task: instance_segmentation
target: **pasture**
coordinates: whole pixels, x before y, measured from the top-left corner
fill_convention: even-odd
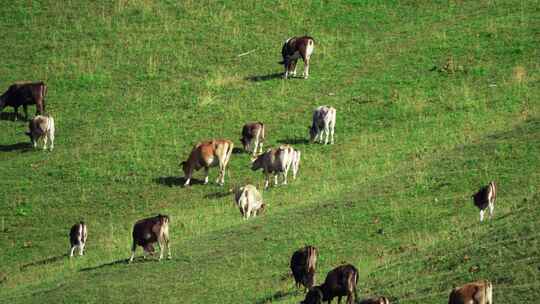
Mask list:
[[[320,249],[316,283],[321,284],[328,271],[344,262],[354,264],[360,271],[359,296],[385,295],[394,303],[446,303],[452,287],[477,279],[491,279],[496,303],[535,303],[540,295],[540,68],[539,53],[540,4],[538,0],[420,1],[170,1],[122,0],[93,2],[36,0],[28,1],[1,1],[0,14],[3,47],[0,51],[0,91],[19,80],[43,80],[48,86],[47,111],[54,116],[56,127],[55,151],[32,150],[27,135],[27,121],[13,119],[11,107],[0,113],[0,302],[19,303],[299,303],[304,295],[295,288],[288,266],[293,251],[309,243]],[[303,153],[297,181],[261,192],[267,205],[264,215],[243,221],[229,191],[235,185],[250,183],[262,188],[264,175],[250,170],[250,155],[239,151],[242,125],[249,121],[263,121],[266,128],[265,149],[288,142]],[[179,163],[186,159],[195,142],[212,138],[230,138],[237,148],[230,161],[224,188],[214,183],[218,170],[210,169],[210,184],[184,187]],[[131,232],[134,221],[160,213],[170,215],[172,260],[125,263],[130,254]],[[316,39],[309,79],[281,79],[281,45],[287,37],[306,34]],[[337,109],[335,145],[308,144],[308,129],[314,107],[329,104]],[[491,180],[497,181],[498,193],[494,219],[481,222],[470,196]],[[89,225],[86,256],[67,259],[69,228],[81,219]],[[201,180],[204,172],[198,171],[193,178]]]

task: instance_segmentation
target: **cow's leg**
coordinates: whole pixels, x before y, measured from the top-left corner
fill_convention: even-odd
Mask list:
[[[226,167],[222,164],[220,164],[219,167],[219,172],[218,177],[216,181],[217,184],[221,186],[225,185],[224,184],[225,168]]]
[[[25,115],[25,119],[28,120],[28,111],[27,107],[29,107],[25,104],[23,104],[23,108]]]
[[[14,109],[14,114],[15,112],[14,117],[15,122],[17,120],[18,112],[18,106],[15,106]]]
[[[283,173],[282,171],[283,180],[282,184],[285,185],[287,185],[287,179],[288,171],[288,167]]]
[[[52,151],[54,148],[54,134],[50,133],[49,132],[49,137],[48,135],[50,142],[49,150]]]
[[[81,257],[84,253],[85,243],[80,243],[79,248],[79,254]]]
[[[304,61],[304,73],[303,75],[304,79],[308,79],[309,75],[309,58],[305,58]]]
[[[494,203],[492,202],[490,203],[489,204],[489,215],[490,219],[492,219],[494,211]]]
[[[263,142],[260,142],[259,145],[259,153],[262,153],[263,151]]]
[[[269,185],[270,175],[268,172],[265,172],[265,189],[267,189]]]
[[[332,144],[334,144],[334,127],[335,127],[333,123],[330,127],[330,133],[331,137],[330,142]]]
[[[209,179],[209,167],[204,167],[205,178],[204,179],[204,184],[207,184]]]
[[[48,141],[48,137],[45,133],[42,137],[43,139],[43,149],[45,152],[46,148]]]
[[[295,77],[296,77],[297,73],[296,74],[297,64],[297,60],[294,60],[291,64],[292,75]]]
[[[258,137],[255,137],[254,141],[255,141],[253,152],[253,155],[256,155],[259,143]]]
[[[286,79],[288,79],[289,73],[289,64],[288,62],[284,64],[285,71],[284,74],[283,78]],[[283,61],[287,61],[286,59]]]
[[[77,246],[76,245],[72,245],[70,249],[70,251],[69,256],[72,257],[73,257],[73,254]]]
[[[330,132],[329,130],[329,126],[327,125],[325,125],[324,129],[325,141],[325,145],[328,144]]]
[[[274,185],[277,186],[278,186],[278,173],[274,173]]]
[[[480,222],[482,222],[484,217],[484,210],[480,210]]]
[[[132,246],[132,251],[131,255],[129,259],[129,263],[131,263],[133,260],[135,255],[136,247],[136,243],[134,240]]]

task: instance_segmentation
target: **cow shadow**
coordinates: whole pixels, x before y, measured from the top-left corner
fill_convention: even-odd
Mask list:
[[[28,120],[26,117],[18,113],[12,112],[3,112],[1,113],[0,114],[0,120],[18,121],[25,122]]]
[[[284,73],[275,73],[271,74],[265,75],[252,76],[246,77],[245,80],[251,81],[253,82],[268,81],[273,79],[282,78],[283,74]]]
[[[294,291],[289,291],[287,292],[279,291],[275,293],[274,294],[261,299],[254,303],[259,304],[272,303],[272,302],[280,300],[288,297],[293,296],[300,294],[300,290],[296,290]]]
[[[231,196],[231,192],[226,191],[224,192],[219,192],[211,193],[204,195],[204,198],[207,199],[217,199],[229,196],[230,194]]]
[[[28,142],[22,142],[18,143],[9,145],[0,145],[0,152],[10,152],[20,150],[18,151],[23,151],[23,152],[32,150],[32,144]]]
[[[297,138],[289,138],[278,140],[277,142],[281,144],[302,145],[304,145],[309,144],[309,140],[305,138],[299,137],[295,137]]]
[[[232,151],[233,154],[241,154],[245,152],[244,149],[236,147],[234,147]]]
[[[158,184],[170,187],[177,186],[183,186],[186,180],[185,177],[169,176],[165,177],[159,177],[154,179],[154,182]],[[200,185],[204,184],[204,180],[197,179],[195,178],[191,178],[190,185]]]
[[[126,265],[129,264],[129,259],[120,259],[122,260],[118,260],[111,262],[91,267],[88,267],[80,269],[81,272],[84,272],[96,270],[103,268],[122,264]],[[153,260],[151,259],[143,259],[143,257],[138,257],[134,259],[134,263],[135,261],[138,263],[145,262],[149,262]]]
[[[44,265],[56,262],[65,258],[69,256],[67,254],[64,254],[60,255],[51,257],[41,260],[37,261],[22,265],[19,270],[23,270],[29,267],[38,266]]]

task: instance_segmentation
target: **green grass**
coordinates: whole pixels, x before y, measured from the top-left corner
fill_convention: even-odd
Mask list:
[[[48,85],[47,108],[55,119],[57,132],[54,152],[34,151],[26,146],[25,121],[11,121],[8,108],[0,118],[0,303],[143,303],[297,303],[303,298],[287,275],[291,252],[307,243],[319,247],[318,284],[329,270],[345,261],[360,268],[360,295],[386,295],[395,303],[445,303],[452,287],[476,279],[491,279],[496,303],[533,303],[539,296],[540,110],[538,30],[540,23],[539,1],[282,1],[259,3],[244,1],[97,1],[42,1],[0,2],[0,24],[3,47],[0,53],[0,90],[19,80],[44,80]],[[269,206],[263,217],[243,221],[228,191],[235,184],[263,185],[262,173],[250,171],[248,154],[233,154],[224,188],[214,185],[181,187],[179,162],[186,158],[193,144],[203,139],[224,137],[233,140],[238,148],[242,123],[261,119],[267,126],[267,148],[292,140],[303,155],[298,181],[262,193]],[[159,213],[171,215],[172,261],[120,264],[129,254],[131,227],[136,220]],[[310,80],[284,80],[272,76],[283,71],[279,64],[281,43],[290,36],[307,33],[316,39]],[[313,108],[324,103],[337,108],[336,145],[328,146],[304,144]],[[494,219],[480,224],[469,195],[490,180],[497,180],[499,190]],[[87,256],[67,260],[69,227],[83,218],[89,225]],[[450,69],[443,69],[450,57]]]

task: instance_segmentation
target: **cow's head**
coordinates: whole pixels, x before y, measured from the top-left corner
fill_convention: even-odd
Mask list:
[[[262,156],[265,154],[261,154],[261,155],[255,157],[251,157],[251,165],[252,163],[251,169],[254,171],[259,170],[257,169],[263,168],[264,157]]]
[[[0,113],[1,113],[6,105],[6,100],[5,95],[6,94],[0,96]]]
[[[322,290],[318,287],[313,287],[313,288],[309,290],[305,297],[304,301],[300,302],[300,304],[322,304],[323,302],[323,295]]]

